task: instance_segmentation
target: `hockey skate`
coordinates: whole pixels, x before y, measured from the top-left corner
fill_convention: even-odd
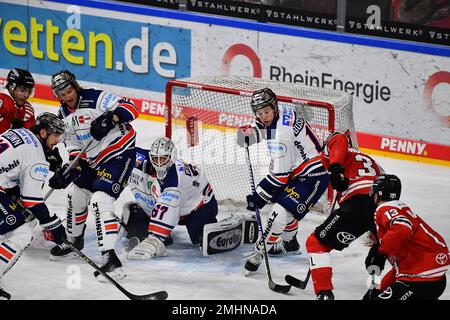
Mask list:
[[[261,263],[263,256],[261,252],[259,250],[255,249],[248,257],[246,262],[244,266],[246,276],[253,272],[257,271],[258,268]]]
[[[51,249],[50,254],[50,261],[57,261],[73,259],[77,257],[78,255],[66,244],[64,243],[60,245],[57,245]],[[86,228],[85,224],[83,231],[83,232],[80,236],[76,237],[69,241],[73,243],[73,244],[78,250],[82,250],[84,247],[84,233]]]
[[[294,237],[294,238],[288,241],[284,241],[281,239],[273,245],[267,253],[271,256],[279,256],[285,254],[291,254],[296,255],[301,254],[300,247],[300,246],[296,237]]]
[[[114,249],[103,252],[102,253],[103,265],[99,268],[112,278],[117,281],[118,281],[126,277],[126,275],[122,269],[122,265],[114,250]],[[94,277],[101,282],[105,283],[109,281],[105,277],[101,276],[100,272],[96,271],[94,273]]]
[[[1,287],[0,289],[0,300],[9,300],[11,299],[11,295],[8,292],[4,291]]]
[[[322,290],[324,291],[320,291],[317,295],[316,300],[334,300],[334,295],[332,291],[330,290]]]

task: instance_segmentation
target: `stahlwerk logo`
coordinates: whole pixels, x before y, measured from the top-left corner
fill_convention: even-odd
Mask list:
[[[390,25],[392,26],[384,26],[380,25],[378,26],[370,25],[366,23],[359,22],[350,20],[348,24],[351,30],[359,30],[376,31],[386,33],[392,35],[396,35],[416,37],[421,37],[424,33],[423,29],[419,28],[409,28],[396,26]]]
[[[336,25],[336,20],[332,18],[328,18],[305,15],[297,13],[291,13],[282,11],[278,11],[266,9],[265,12],[268,18],[284,20],[285,21],[301,22],[313,25],[317,25],[335,27]]]
[[[199,0],[191,0],[190,3],[193,8],[202,8],[224,12],[238,13],[242,14],[251,15],[259,15],[261,12],[260,8],[252,7],[239,4],[225,4]]]

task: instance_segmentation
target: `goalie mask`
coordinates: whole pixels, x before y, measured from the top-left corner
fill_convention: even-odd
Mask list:
[[[177,151],[172,141],[169,138],[163,137],[154,141],[151,147],[150,152],[150,159],[152,164],[156,171],[156,175],[159,180],[164,179],[167,173],[171,166],[175,163],[177,155]]]
[[[399,200],[401,193],[401,188],[402,188],[400,179],[394,175],[385,174],[377,177],[374,181],[371,189],[369,195],[372,196],[377,193],[378,197],[378,200],[386,201]]]
[[[256,116],[257,111],[264,108],[268,106],[271,106],[274,111],[278,111],[278,104],[277,102],[275,93],[269,88],[263,88],[265,89],[258,90],[253,93],[251,97],[251,101],[250,103],[252,110]]]
[[[61,91],[69,87],[69,86],[73,86],[76,90],[78,92],[80,88],[79,84],[77,82],[74,74],[67,70],[63,70],[61,71],[56,73],[52,75],[51,82],[51,86],[53,93],[55,97],[58,97],[60,92]]]

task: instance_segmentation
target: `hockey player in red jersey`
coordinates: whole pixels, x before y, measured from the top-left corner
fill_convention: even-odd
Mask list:
[[[326,141],[321,155],[321,159],[325,167],[330,173],[330,182],[333,189],[337,191],[337,200],[340,207],[332,212],[329,216],[306,240],[306,248],[310,258],[310,270],[315,292],[318,300],[330,300],[334,299],[332,280],[332,268],[330,251],[335,250],[340,251],[348,247],[351,242],[370,230],[375,231],[373,216],[375,206],[369,194],[373,181],[382,171],[381,167],[369,156],[352,147],[351,139],[347,134],[339,133],[334,133]]]
[[[436,300],[441,296],[446,287],[446,272],[450,263],[449,249],[444,239],[423,220],[411,210],[409,206],[399,200],[401,192],[401,181],[396,175],[381,175],[374,181],[371,193],[376,204],[375,221],[379,243],[373,245],[366,259],[366,267],[369,273],[381,273],[388,258],[392,264],[392,268],[383,278],[379,287],[368,291],[363,299],[380,300]]]
[[[15,113],[11,119],[11,126],[13,129],[22,127],[30,129],[35,123],[34,107],[27,101],[33,92],[35,82],[30,72],[26,70],[17,68],[12,68],[7,76],[7,81],[6,88],[9,94],[15,100]]]
[[[0,134],[6,131],[11,128],[11,123],[16,113],[16,109],[14,100],[9,96],[7,94],[1,93],[0,94]]]

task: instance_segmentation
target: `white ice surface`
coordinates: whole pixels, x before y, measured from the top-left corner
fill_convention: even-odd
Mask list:
[[[294,288],[286,295],[273,292],[268,287],[266,275],[262,264],[257,273],[244,278],[242,253],[252,251],[252,245],[247,244],[231,252],[204,257],[196,246],[190,243],[185,227],[177,226],[173,231],[174,244],[168,248],[168,256],[156,258],[148,261],[127,261],[122,253],[124,240],[118,241],[116,248],[128,276],[121,283],[126,289],[135,294],[144,294],[160,290],[167,290],[170,299],[195,300],[239,300],[244,299],[267,300],[312,300],[315,296],[310,282],[305,291]],[[13,299],[90,299],[128,299],[111,284],[103,284],[93,278],[93,268],[80,259],[61,262],[49,262],[49,251],[53,244],[44,240],[39,226],[34,229],[35,239],[16,264],[3,278],[3,287],[13,295]],[[403,186],[402,199],[419,215],[445,238],[446,242],[450,245],[450,168],[379,157],[375,157],[388,173],[394,173],[402,179]],[[363,243],[363,239],[359,239],[342,252],[333,252],[334,275],[333,280],[336,299],[344,300],[359,300],[366,291],[368,275],[365,270],[364,261],[368,248]],[[308,259],[305,253],[298,256],[270,258],[270,266],[274,282],[284,283],[284,275],[290,274],[300,278],[304,277],[308,268]],[[135,120],[134,126],[138,133],[137,146],[148,148],[155,137],[164,135],[164,124],[142,120]],[[94,219],[90,214],[87,224],[84,253],[100,264],[100,257],[94,232]],[[299,241],[304,251],[304,240],[326,216],[311,211],[300,223]],[[54,191],[48,202],[51,211],[56,213],[63,219],[65,215],[65,191]],[[245,211],[244,207],[220,206],[219,219],[228,216],[230,212]],[[116,205],[116,213],[120,215],[120,203],[133,197],[127,189]],[[47,111],[56,112],[57,108],[41,105],[37,105],[37,112]],[[448,287],[441,299],[450,300],[450,288]],[[263,212],[263,219],[267,218],[267,212]]]

